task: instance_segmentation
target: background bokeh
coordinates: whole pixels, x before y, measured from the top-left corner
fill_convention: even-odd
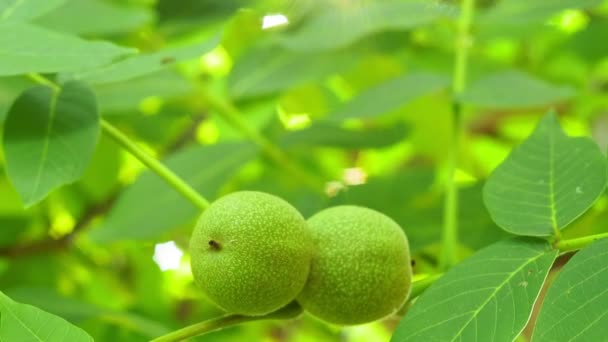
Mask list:
[[[458,1],[286,0],[251,1],[239,0],[66,0],[54,10],[34,20],[36,25],[94,40],[105,40],[138,49],[158,65],[157,71],[120,82],[115,75],[136,71],[136,65],[56,75],[59,80],[78,76],[94,86],[102,115],[181,175],[209,200],[238,189],[265,191],[285,198],[307,217],[322,208],[343,203],[360,204],[382,211],[400,223],[410,239],[416,274],[432,272],[437,266],[443,210],[443,192],[451,135],[452,80],[455,50],[460,43],[471,47],[466,89],[458,98],[463,105],[464,131],[460,146],[457,178],[460,190],[460,257],[507,236],[491,220],[480,198],[483,181],[507,154],[530,133],[540,117],[552,107],[568,134],[593,136],[604,152],[608,142],[608,0],[478,0],[471,39],[457,41]],[[86,174],[79,182],[58,189],[42,202],[26,209],[5,173],[0,148],[0,289],[17,301],[33,304],[79,325],[99,341],[144,341],[183,326],[222,314],[194,286],[189,268],[188,239],[197,215],[194,207],[110,140],[102,136]],[[387,341],[399,318],[355,327],[332,327],[306,316],[293,322],[252,322],[198,339],[208,341]],[[210,93],[289,156],[281,166],[274,162],[229,121]],[[570,237],[606,230],[606,196],[564,233]],[[1,77],[0,82],[0,126],[15,96],[34,83],[26,77]],[[305,181],[288,172],[286,163],[310,176]]]

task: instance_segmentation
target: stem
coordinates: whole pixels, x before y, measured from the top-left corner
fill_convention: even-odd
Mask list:
[[[442,252],[440,262],[441,269],[447,269],[457,262],[458,232],[458,190],[455,178],[458,162],[458,158],[460,138],[463,130],[462,117],[462,108],[459,100],[459,96],[465,89],[466,83],[468,52],[470,41],[470,29],[474,13],[475,4],[474,0],[463,0],[461,12],[458,23],[458,30],[455,63],[453,79],[452,122],[451,147],[448,159],[448,177],[445,188],[444,217],[444,223],[442,235]]]
[[[407,301],[397,313],[395,314],[402,317],[406,315],[414,300],[418,297],[425,291],[443,275],[443,273],[438,273],[436,274],[431,274],[424,278],[417,281],[413,282],[411,291],[409,297]]]
[[[205,91],[204,95],[211,108],[215,109],[222,117],[239,130],[253,142],[261,148],[264,154],[279,166],[304,183],[313,189],[324,194],[324,187],[323,183],[300,169],[287,157],[283,151],[250,126],[243,118],[242,114],[232,103],[214,95],[209,91]]]
[[[561,240],[555,243],[554,247],[558,249],[559,251],[564,252],[572,251],[581,249],[587,246],[595,241],[600,240],[598,239],[608,238],[608,233],[602,233],[598,234],[592,235],[571,239]]]
[[[412,289],[409,297],[413,299],[414,298],[419,296],[428,288],[440,278],[443,276],[443,273],[438,273],[436,274],[432,274],[424,278],[417,281],[413,282],[412,287]]]
[[[43,85],[47,86],[51,88],[55,91],[59,91],[61,87],[57,84],[45,77],[39,74],[35,73],[31,73],[27,74],[28,79],[29,78],[33,81],[42,85]]]
[[[187,338],[205,334],[232,326],[255,321],[268,320],[284,320],[296,318],[304,311],[298,303],[294,301],[285,307],[274,312],[263,316],[249,316],[230,314],[191,325],[159,337],[150,342],[172,342],[181,341]],[[410,298],[416,298],[444,274],[434,274],[413,283]],[[403,312],[409,306],[410,300],[404,305]]]
[[[164,180],[173,188],[198,208],[204,210],[209,206],[209,202],[181,178],[163,164],[153,157],[148,154],[139,147],[125,135],[105,120],[101,118],[101,125],[103,132],[116,142]]]
[[[100,119],[101,127],[104,132],[116,142],[164,180],[172,187],[198,208],[204,210],[209,206],[209,202],[201,195],[189,185],[180,177],[156,159],[137,146],[132,140],[117,129],[104,119]],[[45,77],[37,73],[31,73],[26,76],[37,83],[50,87],[56,91],[62,89],[59,85]]]
[[[296,302],[292,302],[287,306],[272,313],[262,316],[247,316],[231,314],[201,322],[169,333],[153,340],[150,342],[170,342],[181,341],[187,338],[209,333],[215,331],[235,325],[254,321],[267,320],[282,320],[293,319],[300,315],[303,311],[301,307]]]

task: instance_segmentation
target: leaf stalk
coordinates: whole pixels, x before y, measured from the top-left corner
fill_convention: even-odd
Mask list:
[[[603,233],[585,236],[583,237],[571,239],[558,240],[558,241],[554,243],[554,248],[555,248],[562,252],[566,252],[578,250],[586,247],[592,243],[600,239],[608,238],[608,231],[607,233]]]

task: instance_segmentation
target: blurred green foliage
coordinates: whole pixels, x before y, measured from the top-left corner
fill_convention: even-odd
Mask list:
[[[82,39],[101,49],[103,41],[116,44],[111,53],[82,60],[79,68],[57,67],[49,57],[62,50],[46,50],[40,60],[60,79],[82,78],[94,87],[102,115],[167,164],[210,200],[239,189],[263,190],[287,199],[307,217],[322,208],[345,203],[364,205],[382,211],[400,223],[409,237],[417,275],[436,269],[442,222],[446,156],[450,146],[451,103],[450,82],[453,70],[458,2],[435,0],[261,0],[257,1],[153,0],[49,0],[49,8],[15,13],[0,26],[0,46],[15,41],[11,20],[29,20],[36,28],[66,34],[66,45]],[[222,314],[193,286],[187,252],[175,269],[162,271],[153,259],[156,244],[172,240],[184,251],[198,212],[172,189],[109,140],[102,138],[83,178],[50,194],[45,200],[27,209],[8,179],[0,148],[0,289],[16,301],[32,304],[73,322],[99,341],[142,341],[189,324]],[[459,100],[464,104],[465,131],[460,148],[458,175],[460,194],[460,253],[463,257],[508,235],[495,225],[482,204],[482,183],[511,149],[531,133],[535,124],[550,107],[555,109],[566,132],[573,135],[591,135],[604,152],[608,141],[608,0],[563,1],[479,0],[470,46],[469,83]],[[307,317],[293,322],[255,322],[197,339],[208,341],[388,341],[397,320],[344,328],[331,327]],[[267,158],[200,95],[206,90],[234,103],[248,123],[283,149],[294,164],[324,183],[326,194],[310,189]],[[9,65],[0,53],[0,126],[17,94],[35,83],[17,73],[20,64]],[[565,233],[568,237],[607,230],[608,199],[604,196]],[[262,29],[275,14],[284,14],[290,23]],[[19,39],[27,40],[33,28],[23,26]],[[11,3],[0,0],[0,14]]]

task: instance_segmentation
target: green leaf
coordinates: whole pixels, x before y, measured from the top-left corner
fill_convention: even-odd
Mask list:
[[[96,85],[94,87],[95,92],[99,101],[100,110],[104,116],[116,114],[122,114],[126,113],[131,114],[138,109],[142,101],[148,98],[158,97],[165,100],[185,96],[191,94],[194,89],[192,83],[172,70],[163,70],[158,72],[120,82]]]
[[[344,128],[337,124],[329,122],[318,122],[307,128],[301,130],[290,132],[283,136],[281,140],[281,145],[286,148],[309,146],[322,146],[355,149],[372,148],[379,148],[389,146],[397,143],[403,140],[407,134],[408,130],[406,124],[402,122],[394,123],[387,127],[369,128],[358,130],[353,130]]]
[[[377,117],[388,112],[396,110],[404,106],[410,101],[433,92],[443,89],[449,84],[449,79],[443,76],[437,74],[420,72],[389,80],[366,90],[340,108],[335,112],[329,115],[330,120],[341,120],[354,118],[361,119],[367,119]]]
[[[219,41],[218,36],[205,41],[178,47],[168,48],[154,53],[137,55],[115,63],[96,69],[73,75],[74,78],[84,80],[90,83],[97,84],[111,83],[125,81],[157,72],[168,67],[176,62],[198,57],[210,51],[217,46]]]
[[[514,149],[504,162],[496,168],[487,180],[484,190],[484,202],[494,221],[505,230],[514,234],[536,236],[546,236],[566,226],[588,209],[604,191],[606,183],[606,162],[598,147],[591,139],[584,137],[573,138],[566,135],[561,128],[554,113],[550,112],[539,123],[532,135],[518,147]]]
[[[230,95],[236,98],[245,98],[266,95],[309,81],[318,80],[326,76],[347,68],[355,62],[357,58],[352,52],[348,53],[341,52],[337,53],[297,53],[282,49],[275,46],[256,49],[243,56],[235,65],[228,79]]]
[[[19,96],[10,109],[4,127],[4,150],[8,174],[25,205],[30,206],[41,200],[50,192],[60,186],[78,180],[84,172],[95,149],[99,133],[99,116],[95,96],[85,84],[78,82],[68,82],[57,91],[45,86],[38,86],[28,89]]]
[[[17,303],[0,291],[0,341],[34,341],[55,342],[72,341],[76,342],[93,340],[85,331],[69,323],[63,319],[30,305]]]
[[[48,288],[26,286],[8,289],[5,293],[15,300],[35,306],[48,312],[65,318],[75,323],[91,319],[105,320],[119,327],[123,327],[130,330],[138,332],[150,339],[169,332],[168,328],[157,322],[137,314],[103,308],[77,298],[67,297],[60,294],[55,290]]]
[[[346,6],[339,8],[330,8],[315,17],[294,33],[286,36],[282,41],[283,45],[292,49],[302,51],[317,51],[343,48],[366,36],[379,32],[411,29],[434,21],[442,17],[454,17],[457,13],[457,9],[451,5],[431,3],[427,1],[411,1],[407,2],[394,0],[381,2],[364,2],[356,6]]]
[[[601,4],[602,0],[551,0],[539,1],[517,0],[503,0],[489,10],[481,14],[478,21],[483,28],[499,26],[511,26],[524,25],[538,23],[542,22],[552,15],[557,13],[561,10],[593,7]]]
[[[185,223],[197,216],[197,209],[184,199],[156,175],[150,172],[146,172],[131,186],[125,191],[114,206],[101,226],[91,232],[91,238],[97,242],[110,242],[118,240],[134,240],[157,239],[163,234],[181,224]],[[258,149],[247,143],[227,143],[214,145],[193,147],[179,152],[169,157],[165,164],[207,198],[211,199],[215,197],[225,182],[248,161],[255,157]]]
[[[32,85],[31,81],[23,77],[13,76],[15,77],[3,77],[0,83],[0,125],[4,120],[6,115],[11,105],[21,92],[28,88]]]
[[[557,253],[546,242],[529,238],[515,238],[499,242],[481,250],[450,270],[421,295],[396,329],[391,342],[407,341],[513,341],[521,332],[528,321],[532,309]]]
[[[70,321],[78,321],[93,318],[104,313],[104,309],[78,299],[62,296],[55,289],[40,287],[24,286],[4,290],[5,294],[22,303],[32,305],[45,311],[64,318]]]
[[[486,76],[472,83],[468,89],[462,94],[460,98],[463,103],[476,106],[483,107],[502,109],[524,108],[545,106],[571,98],[574,94],[573,89],[567,86],[557,86],[535,78],[523,72],[510,70],[512,71],[503,71]]]
[[[541,308],[535,327],[532,341],[600,341],[606,339],[606,327],[608,323],[608,287],[608,265],[606,261],[608,254],[608,239],[601,239],[580,251],[567,263],[549,289]]]
[[[117,46],[107,42],[91,42],[72,36],[62,34],[24,23],[0,23],[0,45],[2,49],[0,53],[0,76],[16,75],[35,72],[46,73],[65,71],[74,71],[106,64],[120,57],[134,52],[134,50]]]
[[[0,3],[0,22],[5,21],[26,21],[40,16],[58,7],[66,1],[64,0],[48,0],[44,1],[34,0],[2,0]]]
[[[36,24],[43,26],[56,31],[67,32],[77,34],[113,34],[132,31],[153,20],[153,15],[151,11],[142,7],[126,6],[121,6],[112,2],[100,0],[68,0],[65,4],[46,14],[36,20]],[[93,15],[83,15],[83,13],[95,14]]]

